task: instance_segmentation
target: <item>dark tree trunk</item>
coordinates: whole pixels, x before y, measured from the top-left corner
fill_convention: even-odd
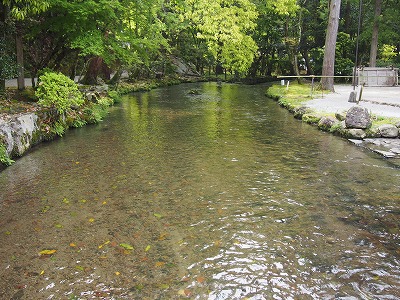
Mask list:
[[[325,46],[323,63],[322,76],[321,84],[323,89],[328,90],[334,92],[334,71],[335,57],[336,43],[338,30],[341,0],[331,0],[329,17],[327,30],[325,42]]]
[[[307,75],[314,75],[314,71],[313,70],[310,62],[310,58],[307,50],[304,50],[302,53],[302,55],[304,59],[306,68],[307,68]]]
[[[6,51],[5,43],[6,39],[6,35],[7,29],[6,31],[6,26],[7,8],[3,3],[4,2],[0,1],[0,22],[1,30],[0,35],[1,33],[0,39],[2,39],[1,51],[0,55],[5,55]],[[0,92],[3,91],[5,91],[6,87],[5,82],[6,82],[5,78],[0,78]]]
[[[379,24],[379,20],[382,8],[382,0],[375,0],[374,25],[373,23],[373,25],[371,42],[369,66],[371,67],[375,67],[376,66],[376,62],[378,47]]]
[[[22,28],[17,23],[16,34],[16,52],[17,62],[18,72],[18,76],[17,80],[18,90],[24,90],[25,88],[24,64],[23,51],[23,41]]]
[[[109,67],[107,66],[102,58],[98,56],[91,58],[89,65],[87,69],[84,77],[82,81],[83,84],[91,85],[95,85],[98,84],[98,77],[108,81],[110,78],[111,71]]]

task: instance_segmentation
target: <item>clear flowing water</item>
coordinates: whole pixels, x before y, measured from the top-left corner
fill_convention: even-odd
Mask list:
[[[0,174],[0,236],[0,299],[335,299],[400,299],[400,169],[388,161],[350,144],[345,140],[319,131],[294,119],[288,112],[264,96],[265,86],[224,85],[219,88],[214,82],[175,86],[132,95],[111,110],[110,114],[102,124],[69,131],[63,138],[39,147]]]

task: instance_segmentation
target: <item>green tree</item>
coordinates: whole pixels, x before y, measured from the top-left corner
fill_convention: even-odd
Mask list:
[[[218,0],[214,1],[200,0],[186,0],[186,6],[185,17],[190,23],[195,24],[197,30],[196,37],[205,41],[208,49],[217,63],[222,65],[225,68],[240,73],[245,73],[252,63],[257,46],[253,39],[251,38],[250,33],[255,28],[257,15],[256,6],[248,0]]]
[[[7,19],[11,19],[7,22],[13,22],[16,28],[15,33],[16,56],[18,68],[18,89],[25,89],[24,78],[24,71],[23,48],[23,39],[22,41],[23,34],[22,30],[21,21],[25,19],[29,16],[38,14],[48,9],[50,4],[48,0],[2,0],[0,7],[1,11],[0,15],[2,19],[1,21],[3,29],[3,37],[5,41],[10,37],[6,37],[8,28],[6,27]],[[4,85],[4,81],[1,85],[3,87]],[[1,80],[5,80],[2,77]]]

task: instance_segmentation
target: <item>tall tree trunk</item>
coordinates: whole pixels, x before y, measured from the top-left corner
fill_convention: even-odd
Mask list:
[[[323,89],[328,90],[334,92],[334,71],[335,57],[336,43],[338,30],[341,0],[331,0],[329,17],[326,36],[325,43],[324,56],[323,63],[322,76],[321,84]]]
[[[18,90],[24,90],[25,88],[24,68],[23,49],[23,45],[22,28],[17,23],[16,34],[16,54],[18,69],[18,76],[17,80]]]
[[[371,42],[370,53],[370,58],[369,65],[370,67],[374,67],[376,66],[376,62],[378,46],[379,23],[379,20],[382,8],[382,0],[375,0],[374,25],[373,23],[373,25]]]
[[[1,33],[0,41],[1,45],[0,46],[1,51],[0,55],[5,57],[6,49],[6,23],[7,11],[7,7],[2,3],[4,2],[0,1],[0,22],[1,30],[0,35]],[[5,90],[6,87],[5,82],[6,82],[5,78],[0,78],[0,92]],[[4,75],[2,74],[0,73],[0,75]]]
[[[97,56],[90,59],[89,65],[87,69],[84,77],[82,81],[83,84],[91,85],[95,85],[98,84],[98,77],[108,81],[110,79],[110,75],[111,71],[100,56]]]

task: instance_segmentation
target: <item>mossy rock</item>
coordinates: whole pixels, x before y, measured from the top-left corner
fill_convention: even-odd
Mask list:
[[[322,117],[322,116],[311,113],[307,113],[302,116],[302,121],[303,121],[309,124],[318,124]]]
[[[311,109],[307,107],[302,106],[294,108],[293,114],[294,112],[294,117],[297,119],[302,119],[303,115],[311,113]]]
[[[324,117],[322,117],[318,123],[318,128],[321,130],[326,131],[330,131],[332,127],[333,126],[337,123],[340,123],[336,118],[328,116]]]

